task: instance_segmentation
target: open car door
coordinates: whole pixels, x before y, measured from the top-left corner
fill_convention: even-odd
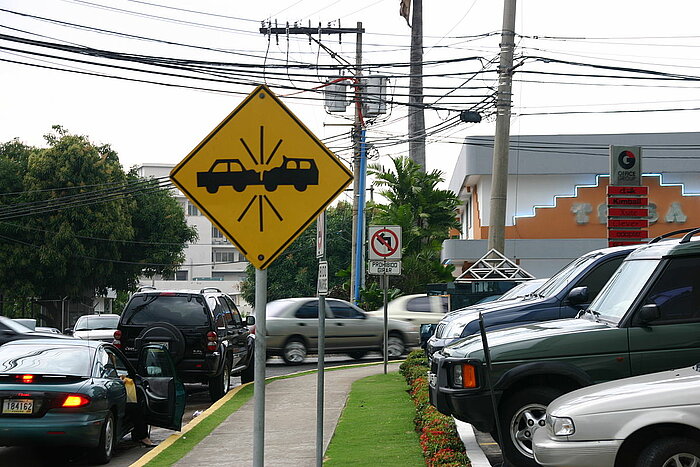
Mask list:
[[[145,397],[145,419],[148,424],[173,430],[180,430],[185,407],[186,395],[184,385],[177,377],[175,366],[169,351],[164,346],[157,344],[146,344],[140,349],[137,367],[137,374],[141,377],[135,382]]]

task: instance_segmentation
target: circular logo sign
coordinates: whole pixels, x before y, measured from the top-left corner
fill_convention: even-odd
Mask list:
[[[618,158],[618,162],[621,167],[626,170],[630,169],[635,166],[636,161],[636,157],[633,152],[626,150],[619,153]]]

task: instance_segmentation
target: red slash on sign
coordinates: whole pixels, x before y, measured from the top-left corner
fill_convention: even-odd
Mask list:
[[[369,259],[401,259],[401,231],[399,226],[372,226],[369,228],[370,240],[370,244]]]

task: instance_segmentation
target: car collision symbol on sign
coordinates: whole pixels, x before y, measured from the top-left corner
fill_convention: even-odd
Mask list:
[[[266,86],[261,85],[252,93],[184,159],[171,171],[171,180],[247,258],[257,269],[265,269],[344,189],[352,181],[352,174],[338,158],[316,138]]]

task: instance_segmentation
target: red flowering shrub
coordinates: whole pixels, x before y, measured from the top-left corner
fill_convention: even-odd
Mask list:
[[[419,434],[420,442],[428,467],[461,467],[470,465],[464,446],[459,436],[453,419],[440,413],[429,403],[429,397],[427,375],[428,371],[427,358],[422,350],[417,350],[410,353],[400,368],[400,372],[405,378],[410,387],[409,393],[416,407],[416,414],[414,419],[416,430]]]

